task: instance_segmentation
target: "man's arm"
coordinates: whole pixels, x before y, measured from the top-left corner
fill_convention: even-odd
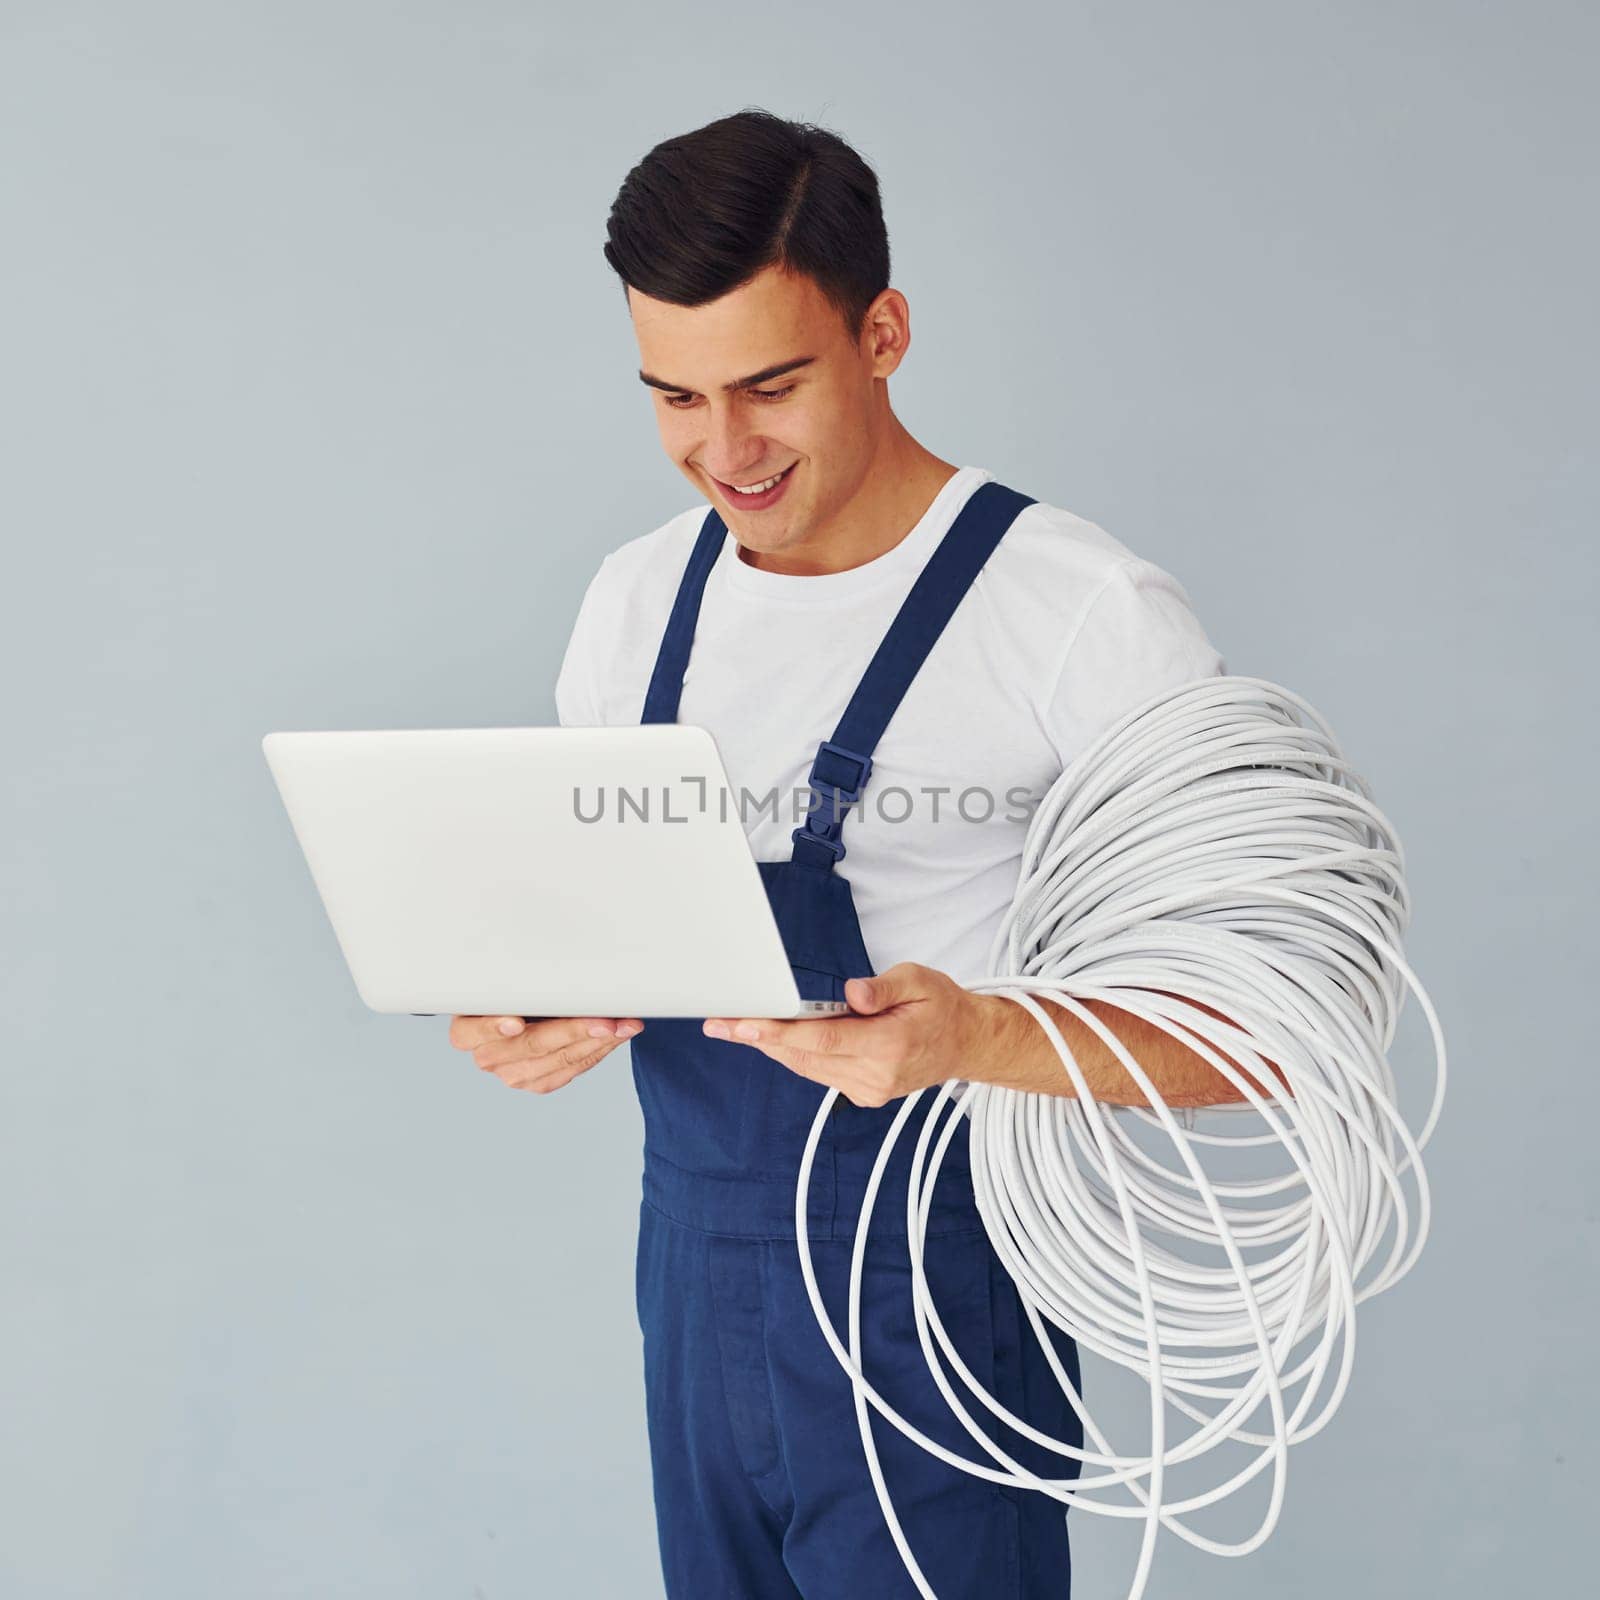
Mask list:
[[[1030,1092],[1075,1096],[1075,1087],[1043,1029],[1017,1003],[1003,996],[975,992],[942,970],[903,961],[871,978],[850,978],[844,988],[852,1015],[797,1019],[706,1018],[702,1027],[710,1037],[748,1042],[802,1076],[838,1089],[857,1106],[882,1106],[897,1097],[952,1080],[993,1083]],[[1129,1049],[1168,1106],[1188,1107],[1239,1102],[1246,1098],[1189,1047],[1119,1008],[1091,1000],[1085,1004]],[[1093,1031],[1052,1000],[1034,998],[1056,1020],[1097,1102],[1115,1105],[1148,1105],[1131,1077]],[[1190,1002],[1211,1016],[1230,1021],[1201,1002]],[[1263,1094],[1287,1094],[1281,1082]]]
[[[1076,1089],[1045,1030],[1019,1004],[1003,996],[974,994],[970,998],[988,1014],[975,1036],[980,1040],[965,1078],[1032,1092],[1076,1097]],[[1137,1061],[1169,1108],[1245,1103],[1245,1095],[1194,1050],[1151,1023],[1102,1001],[1078,1002],[1103,1022]],[[1098,1104],[1148,1107],[1149,1103],[1135,1081],[1096,1032],[1056,1002],[1038,994],[1031,997],[1058,1025]],[[1265,1097],[1290,1093],[1275,1062],[1267,1062],[1279,1079],[1268,1088],[1223,1050],[1216,1051]],[[1199,1001],[1188,1003],[1223,1021],[1232,1020]]]

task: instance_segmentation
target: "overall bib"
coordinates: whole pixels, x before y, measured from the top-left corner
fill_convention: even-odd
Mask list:
[[[916,1592],[884,1521],[863,1456],[851,1384],[819,1332],[798,1263],[793,1198],[803,1147],[826,1090],[746,1044],[705,1037],[699,1018],[650,1018],[630,1048],[646,1133],[636,1280],[658,1540],[670,1600],[915,1600]],[[815,804],[793,835],[792,859],[757,863],[802,998],[843,999],[846,977],[873,975],[848,881],[837,872],[843,819],[865,784],[879,736],[979,570],[1029,498],[990,480],[973,493],[916,580],[809,774]],[[874,1434],[891,1498],[911,1549],[941,1600],[1067,1600],[1071,1578],[1064,1505],[979,1479],[929,1455],[872,1411]],[[1014,1412],[1060,1439],[1081,1444],[1083,1431],[1028,1329],[1018,1294],[987,1241],[971,1192],[966,1119],[962,1119],[936,1185],[924,1261],[931,1293],[953,1343],[977,1380]],[[988,1462],[935,1388],[915,1332],[904,1210],[916,1118],[900,1139],[874,1207],[862,1284],[862,1365],[870,1380],[903,1417],[957,1453]],[[844,1339],[851,1250],[868,1175],[898,1104],[861,1109],[839,1096],[817,1151],[806,1212],[818,1285]],[[674,723],[705,583],[727,531],[714,507],[705,518],[670,612],[641,721]],[[1077,1463],[1023,1440],[969,1396],[968,1407],[1002,1447],[1041,1476],[1069,1477]],[[1078,1383],[1076,1344],[1051,1329],[1064,1369]]]

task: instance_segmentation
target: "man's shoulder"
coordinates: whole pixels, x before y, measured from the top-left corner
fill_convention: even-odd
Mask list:
[[[1011,635],[1053,640],[1052,668],[1058,680],[1066,652],[1076,650],[1085,683],[1124,677],[1154,682],[1225,669],[1222,656],[1212,648],[1179,573],[1150,559],[1091,520],[1058,506],[1038,501],[1021,511],[981,576],[991,596],[990,614],[1003,619]]]
[[[1142,564],[1139,556],[1128,545],[1095,522],[1065,508],[1037,499],[1020,512],[998,548],[1004,560],[997,564],[997,575],[1039,587],[1040,596],[1093,590],[1130,564]]]

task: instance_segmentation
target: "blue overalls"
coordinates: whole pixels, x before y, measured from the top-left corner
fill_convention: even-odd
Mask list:
[[[747,1044],[705,1037],[699,1018],[652,1018],[630,1046],[646,1134],[636,1277],[658,1539],[669,1600],[915,1600],[916,1592],[883,1519],[862,1451],[851,1383],[820,1334],[800,1270],[794,1232],[794,1192],[803,1146],[826,1091]],[[864,785],[879,736],[970,584],[1028,498],[991,480],[975,490],[917,579],[809,775],[818,803],[794,831],[792,859],[757,863],[802,997],[842,999],[845,978],[872,975],[848,881],[837,872],[842,820]],[[888,1491],[912,1551],[941,1600],[1067,1600],[1071,1575],[1064,1506],[1044,1496],[983,1481],[930,1455],[871,1412]],[[1011,1410],[1059,1439],[1081,1444],[1083,1431],[1028,1329],[1018,1294],[987,1241],[971,1192],[965,1118],[937,1183],[924,1258],[932,1295],[954,1345],[977,1379]],[[989,1464],[935,1387],[916,1337],[903,1210],[915,1127],[900,1138],[873,1212],[862,1287],[862,1363],[870,1381],[903,1416],[954,1451]],[[807,1211],[815,1271],[825,1303],[844,1338],[852,1239],[870,1169],[898,1105],[861,1109],[839,1096],[816,1154]],[[714,507],[705,518],[668,618],[641,721],[675,722],[705,582],[727,532]],[[1076,1463],[1024,1440],[969,1397],[968,1407],[1007,1451],[1041,1476],[1071,1477]],[[1077,1385],[1077,1346],[1056,1333],[1057,1353]]]

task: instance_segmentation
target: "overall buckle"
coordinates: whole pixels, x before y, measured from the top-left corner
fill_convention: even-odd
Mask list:
[[[860,769],[849,789],[836,783],[828,786],[837,789],[841,798],[849,805],[855,804],[873,767],[873,759],[868,755],[854,751],[826,739],[820,746],[811,768],[810,778],[815,788],[819,767],[826,757],[841,758]]]
[[[804,823],[791,831],[794,841],[808,840],[829,850],[835,863],[845,855],[845,847],[840,836],[845,813],[858,802],[873,765],[870,755],[852,750],[826,739],[819,747],[808,777],[808,786],[813,796],[824,803],[812,806]],[[830,761],[840,759],[857,768],[849,787],[820,776],[819,769]],[[835,813],[819,820],[819,812],[825,809]],[[824,790],[832,794],[831,805],[826,801]]]

